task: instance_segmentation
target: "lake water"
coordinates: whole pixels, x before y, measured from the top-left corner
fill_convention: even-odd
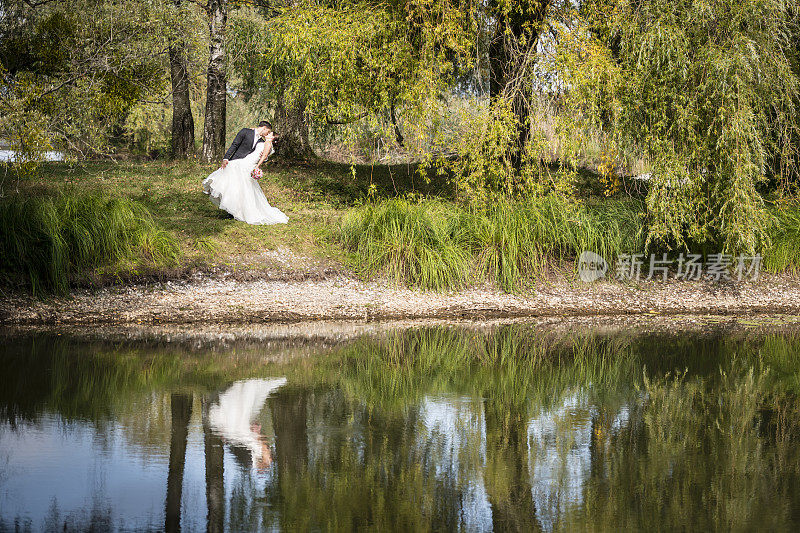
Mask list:
[[[170,336],[97,338],[51,333],[0,333],[0,530],[165,530],[169,531],[378,530],[552,531],[561,530],[799,530],[800,525],[800,332],[794,330],[649,332],[579,328],[557,331],[518,324],[480,328],[445,326],[417,327],[345,339],[289,337],[212,341]]]
[[[63,153],[55,151],[47,151],[43,153],[43,157],[45,161],[63,161],[64,157]],[[0,162],[9,161],[13,161],[16,157],[16,152],[12,150],[0,148]]]

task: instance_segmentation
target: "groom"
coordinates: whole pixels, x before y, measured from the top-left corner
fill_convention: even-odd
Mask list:
[[[245,128],[239,131],[230,147],[225,154],[221,167],[225,168],[230,160],[240,159],[245,157],[253,151],[260,137],[267,135],[272,131],[272,125],[266,120],[260,122],[256,128]]]

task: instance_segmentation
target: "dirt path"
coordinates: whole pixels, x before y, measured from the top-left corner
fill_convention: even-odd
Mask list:
[[[406,289],[377,282],[363,282],[346,277],[337,276],[321,280],[277,281],[263,280],[244,281],[212,279],[75,291],[71,297],[39,300],[20,294],[4,295],[0,303],[0,324],[159,324],[279,322],[322,319],[339,320],[409,319],[418,318],[480,318],[516,316],[617,315],[650,313],[677,314],[800,313],[800,280],[787,276],[763,276],[759,281],[723,284],[708,282],[650,282],[630,285],[608,282],[589,284],[564,279],[540,285],[527,295],[509,295],[488,287],[474,288],[452,293],[439,293]]]

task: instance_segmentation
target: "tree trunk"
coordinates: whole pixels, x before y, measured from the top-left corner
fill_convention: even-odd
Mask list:
[[[304,101],[297,102],[293,104],[285,101],[283,92],[281,92],[276,100],[274,123],[275,130],[280,136],[280,140],[275,144],[276,155],[288,159],[308,159],[314,156],[309,140],[309,133],[305,115],[305,109],[306,105]]]
[[[540,36],[541,28],[552,0],[526,0],[521,3],[519,11],[505,12],[502,5],[494,5],[497,26],[489,48],[490,86],[490,97],[493,101],[499,98],[508,99],[517,122],[517,145],[511,157],[513,165],[518,169],[521,165],[524,152],[529,142],[531,129],[530,116],[530,89],[525,82],[529,79],[532,66],[526,59],[528,55],[518,48],[523,41],[527,50],[535,50]]]
[[[486,487],[490,504],[492,508],[493,531],[518,531],[533,532],[542,530],[536,518],[536,508],[533,498],[528,466],[527,416],[522,406],[506,405],[490,397],[485,403],[486,443],[487,457],[486,478]]]
[[[191,416],[192,398],[191,394],[171,394],[171,417],[172,421],[167,491],[165,507],[165,532],[175,532],[180,531],[182,490],[188,432],[188,427]]]
[[[172,42],[169,47],[170,71],[172,90],[173,111],[171,141],[171,157],[175,159],[184,159],[194,151],[195,135],[193,118],[190,103],[187,61],[185,46],[185,42]],[[174,0],[175,8],[180,8],[181,0]]]
[[[404,148],[404,138],[400,129],[397,118],[395,106],[393,102],[390,107],[390,116],[394,129],[395,136],[397,144],[402,148]]]
[[[207,76],[207,95],[204,125],[202,155],[204,161],[209,162],[222,160],[225,150],[226,114],[226,100],[227,94],[225,66],[225,30],[227,19],[227,0],[209,0],[207,10],[209,18],[210,49]]]
[[[506,52],[505,29],[507,22],[507,16],[498,14],[496,22],[497,26],[489,46],[490,90],[490,97],[493,101],[501,96],[506,86],[506,67],[509,66]]]
[[[285,386],[270,398],[270,407],[275,438],[275,455],[279,480],[292,482],[297,480],[301,473],[306,469],[308,458],[307,416],[307,390]]]

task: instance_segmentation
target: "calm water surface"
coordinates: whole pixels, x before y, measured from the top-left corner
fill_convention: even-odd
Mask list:
[[[42,153],[42,159],[46,161],[64,161],[64,155],[62,152],[54,151],[46,151]],[[0,147],[0,162],[11,161],[16,160],[17,156],[17,152],[12,150]]]
[[[589,330],[558,334],[531,326],[511,325],[479,330],[450,327],[426,327],[369,336],[339,344],[284,340],[223,344],[78,339],[60,335],[0,334],[0,530],[349,530],[545,530],[800,529],[800,407],[800,333],[790,331],[647,334],[632,332],[599,333]]]

